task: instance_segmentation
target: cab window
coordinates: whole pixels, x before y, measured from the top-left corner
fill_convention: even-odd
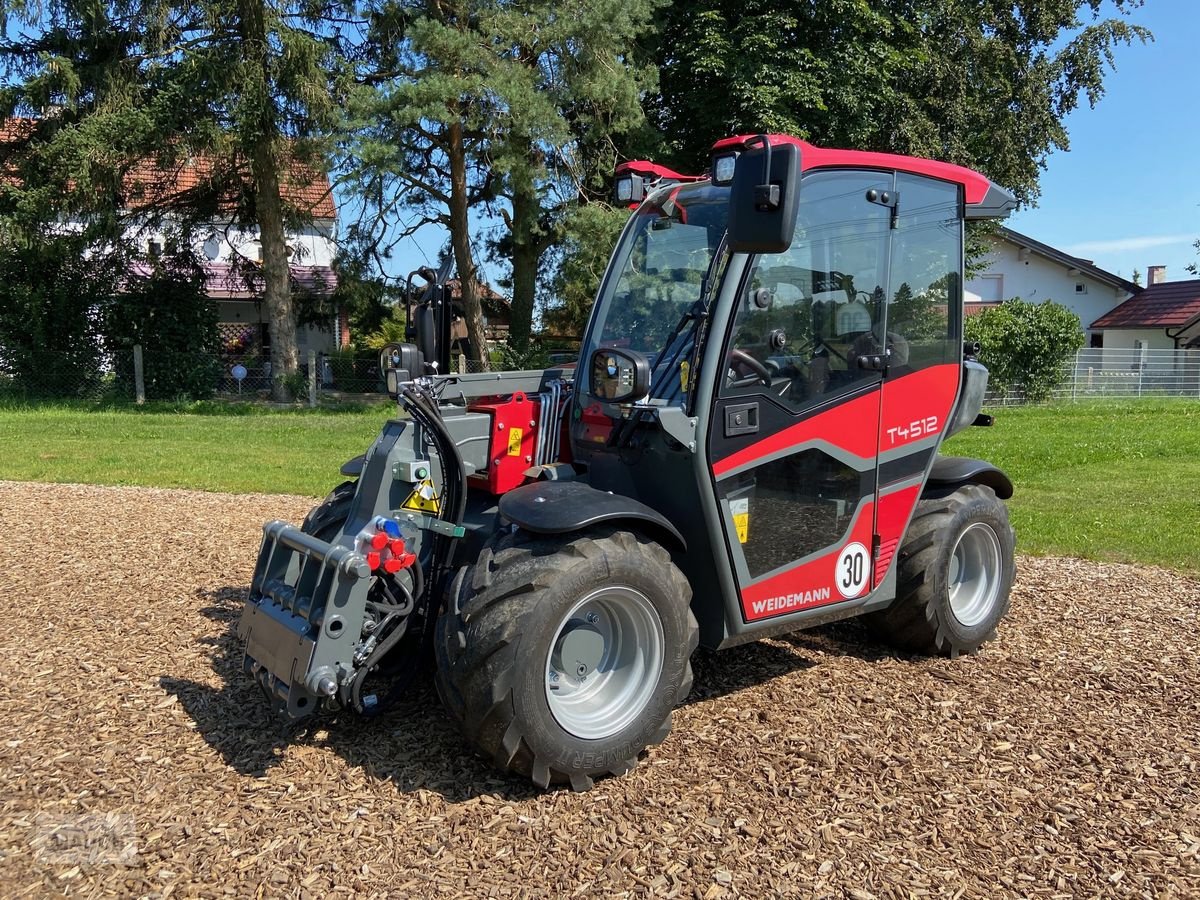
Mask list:
[[[801,191],[796,232],[791,247],[782,254],[764,254],[758,258],[740,298],[727,360],[723,394],[768,393],[795,411],[822,403],[832,395],[851,390],[879,373],[857,366],[857,357],[871,351],[881,333],[887,290],[890,208],[867,200],[868,191],[893,191],[893,174],[876,172],[834,171],[807,175]]]

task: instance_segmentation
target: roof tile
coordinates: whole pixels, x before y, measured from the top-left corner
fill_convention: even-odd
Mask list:
[[[1101,329],[1178,327],[1186,324],[1200,316],[1200,279],[1184,281],[1162,282],[1145,288],[1092,323],[1091,327]]]

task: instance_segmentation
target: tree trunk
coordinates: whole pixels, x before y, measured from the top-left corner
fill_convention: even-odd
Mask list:
[[[297,327],[290,289],[290,275],[278,171],[268,142],[263,140],[254,147],[252,171],[256,187],[256,203],[262,253],[262,269],[264,284],[264,302],[268,312],[271,341],[272,399],[279,401],[293,400],[290,382],[298,371]]]
[[[514,185],[511,200],[513,206],[511,223],[512,241],[512,316],[509,334],[510,347],[520,356],[527,351],[532,330],[532,322],[535,300],[538,262],[541,254],[539,235],[535,234],[541,209],[541,205],[532,185]]]
[[[488,369],[488,351],[484,328],[481,303],[478,290],[477,272],[470,244],[467,173],[467,162],[461,122],[454,122],[448,126],[448,151],[451,186],[449,209],[451,242],[460,283],[464,316],[472,351],[472,359],[482,371]]]
[[[246,58],[261,81],[247,86],[246,92],[255,97],[260,105],[249,145],[241,147],[250,160],[260,244],[262,249],[263,300],[268,312],[271,352],[272,400],[289,401],[293,399],[290,383],[298,371],[297,327],[290,289],[290,280],[279,172],[280,162],[278,129],[271,95],[270,48],[267,39],[263,0],[239,0],[239,29]]]

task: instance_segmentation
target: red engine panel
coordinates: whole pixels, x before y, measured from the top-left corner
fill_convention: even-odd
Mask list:
[[[524,483],[525,473],[534,463],[538,425],[541,416],[540,403],[519,391],[507,398],[497,398],[469,405],[470,411],[491,414],[488,471],[470,476],[470,482],[495,494],[502,494]]]

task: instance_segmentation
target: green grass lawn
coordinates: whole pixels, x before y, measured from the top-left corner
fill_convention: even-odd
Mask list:
[[[1184,400],[1146,400],[993,410],[997,422],[992,428],[971,428],[949,440],[944,452],[989,459],[1009,473],[1017,490],[1009,505],[1022,553],[1071,555],[1103,560],[1148,562],[1194,573],[1200,570],[1200,403]]]
[[[200,413],[158,409],[111,408],[95,410],[73,405],[0,406],[0,479],[190,488],[213,491],[291,493],[322,497],[342,478],[337,470],[348,459],[361,453],[370,445],[389,413],[387,407],[347,411],[299,410],[272,411],[248,406],[224,408],[213,405],[198,406]]]
[[[1137,401],[998,410],[994,428],[970,428],[947,443],[946,453],[987,458],[1008,472],[1017,487],[1011,506],[1021,552],[1152,563],[1200,573],[1200,404],[1187,401]],[[368,446],[389,412],[384,408],[350,411],[267,411],[244,407],[233,410],[212,406],[142,409],[59,406],[0,406],[0,479],[182,487],[216,491],[296,493],[322,497],[339,479],[338,466]]]

